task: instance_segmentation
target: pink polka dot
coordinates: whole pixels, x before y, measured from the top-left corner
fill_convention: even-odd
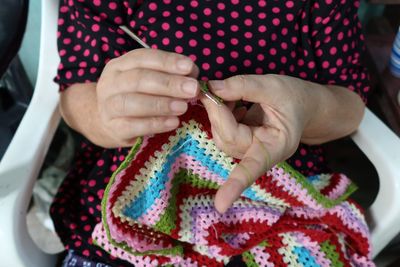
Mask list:
[[[101,159],[97,161],[97,166],[101,167],[102,166],[104,165],[104,161],[105,160]]]
[[[101,4],[101,0],[93,0],[93,4],[96,6],[100,6]]]
[[[280,20],[278,18],[274,18],[272,21],[275,26],[278,26],[280,24]]]
[[[244,34],[245,38],[249,39],[253,37],[253,34],[251,32],[247,32]]]
[[[203,63],[202,65],[202,69],[206,70],[210,69],[210,65],[207,63]]]
[[[293,1],[286,1],[286,7],[288,8],[292,8],[294,5]]]
[[[276,68],[276,64],[274,62],[270,62],[268,65],[269,69],[274,70]]]
[[[234,11],[232,12],[231,13],[231,17],[235,19],[239,17],[239,13],[235,11]]]
[[[190,5],[195,8],[196,7],[198,6],[198,1],[192,1],[191,0]]]
[[[162,15],[164,16],[162,17],[166,17],[165,18],[170,16],[171,14],[171,12],[169,11],[163,11]]]
[[[96,181],[92,179],[92,180],[89,181],[88,184],[90,187],[94,187],[96,185]]]
[[[97,24],[93,24],[91,28],[93,32],[98,32],[100,30],[100,26]]]
[[[113,10],[117,9],[117,4],[114,2],[110,2],[109,5],[108,5],[111,10]]]
[[[204,34],[203,37],[203,39],[207,41],[211,40],[211,35],[209,34]]]
[[[89,250],[85,249],[82,253],[84,256],[89,257],[90,255]]]
[[[230,42],[231,42],[232,45],[237,45],[239,42],[237,38],[231,38]]]
[[[294,15],[292,14],[287,14],[286,17],[286,19],[290,22],[294,20]]]
[[[203,11],[204,15],[208,16],[212,14],[212,12],[210,8],[205,8]]]
[[[191,39],[190,41],[189,39],[189,46],[193,47],[197,46],[197,41],[195,39]]]
[[[197,32],[198,31],[197,27],[192,25],[192,26],[189,27],[189,30],[192,32]]]
[[[217,19],[217,22],[221,24],[223,24],[225,22],[225,18],[221,16],[220,15]]]
[[[208,48],[204,48],[203,51],[202,51],[205,56],[207,56],[211,54],[211,50]]]
[[[218,2],[217,7],[219,10],[224,10],[225,8],[225,4],[223,3],[219,3]]]
[[[71,71],[67,71],[65,75],[67,79],[71,79],[72,77],[72,72]]]
[[[266,13],[262,12],[261,11],[258,15],[258,18],[263,19],[267,18],[266,17]]]
[[[230,56],[235,59],[238,58],[239,55],[237,51],[231,51]]]
[[[183,24],[184,23],[184,19],[182,17],[178,17],[177,16],[176,21],[178,24]]]
[[[184,34],[183,33],[182,31],[176,31],[175,34],[176,38],[178,38],[178,39],[182,38]]]
[[[247,59],[243,61],[243,65],[246,67],[250,67],[252,63],[249,59]]]
[[[237,67],[234,65],[233,65],[229,67],[229,71],[232,72],[236,72],[237,71]]]
[[[114,166],[113,164],[110,169],[113,173],[118,167],[118,166],[114,164]]]
[[[219,64],[223,64],[224,62],[224,58],[221,56],[220,56],[216,58],[216,62]]]
[[[162,39],[162,44],[165,45],[169,45],[170,41],[169,38],[166,37]]]
[[[271,48],[269,51],[270,55],[276,55],[277,53],[276,49],[275,48]]]
[[[204,28],[209,29],[211,28],[211,23],[209,22],[204,22],[203,25]]]
[[[149,4],[149,9],[153,11],[155,11],[157,8],[157,4],[153,2]]]
[[[330,64],[329,63],[328,61],[324,61],[322,64],[322,66],[324,69],[328,68]]]
[[[225,44],[223,42],[219,42],[218,41],[217,46],[219,49],[224,49],[225,48]]]
[[[170,27],[169,23],[165,22],[162,24],[162,29],[167,31],[168,29],[169,31]]]
[[[331,55],[335,55],[337,52],[337,48],[335,47],[331,47],[330,49],[330,53]]]
[[[262,39],[261,38],[258,42],[258,45],[261,47],[265,47],[266,45],[266,40]]]
[[[253,49],[252,46],[248,45],[247,44],[244,48],[245,51],[249,53],[251,53]]]
[[[223,73],[220,71],[216,71],[215,73],[215,77],[219,79],[221,79],[223,77]]]
[[[244,24],[247,26],[251,26],[253,23],[254,22],[250,19],[245,19]]]
[[[278,7],[274,7],[273,9],[272,7],[272,12],[276,14],[280,13],[280,9]]]
[[[258,31],[262,33],[266,32],[267,29],[265,25],[262,25],[258,27]]]
[[[295,165],[298,167],[300,167],[302,164],[300,160],[295,160]]]
[[[258,3],[259,6],[261,7],[265,7],[266,5],[266,1],[264,0],[259,0]]]
[[[252,6],[248,5],[246,5],[244,9],[245,11],[245,12],[249,13],[253,11],[253,10]]]
[[[65,38],[63,41],[64,44],[67,45],[71,44],[72,40],[69,38]]]

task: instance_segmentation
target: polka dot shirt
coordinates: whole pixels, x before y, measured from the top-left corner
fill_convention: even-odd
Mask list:
[[[59,11],[58,28],[58,46],[61,59],[56,80],[62,92],[75,83],[96,82],[108,61],[140,46],[117,27],[125,24],[151,47],[189,56],[200,68],[200,79],[221,79],[240,74],[264,74],[271,73],[293,76],[317,83],[341,85],[357,93],[365,101],[369,91],[367,72],[360,62],[363,46],[363,37],[357,15],[359,1],[351,0],[256,0],[252,1],[236,0],[90,0],[62,0]],[[103,149],[83,140],[76,154],[74,164],[58,192],[51,209],[52,217],[57,231],[66,248],[88,258],[113,265],[128,265],[112,257],[94,245],[90,236],[94,226],[101,220],[100,206],[104,191],[112,173],[124,159],[129,149]],[[306,176],[326,171],[323,152],[319,146],[307,146],[302,144],[288,162]]]

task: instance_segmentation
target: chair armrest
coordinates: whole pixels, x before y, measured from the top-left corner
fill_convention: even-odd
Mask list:
[[[55,266],[55,256],[44,254],[33,242],[27,231],[26,216],[27,208],[32,196],[32,189],[41,167],[51,141],[60,120],[58,109],[58,86],[52,81],[59,61],[56,44],[57,34],[58,0],[42,0],[42,14],[40,48],[38,75],[33,97],[25,114],[9,146],[0,163],[0,212],[1,216],[0,225],[0,250],[2,254],[0,265],[5,266],[21,267],[34,266],[38,267]]]
[[[352,135],[352,139],[369,159],[376,169],[379,176],[380,187],[376,198],[369,210],[367,216],[370,228],[373,248],[373,258],[400,232],[400,139],[367,108],[364,117],[357,131]]]

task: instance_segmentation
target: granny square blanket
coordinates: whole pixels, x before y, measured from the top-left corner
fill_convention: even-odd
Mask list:
[[[102,204],[102,222],[97,225],[92,235],[94,242],[114,256],[127,261],[136,266],[223,266],[235,255],[241,255],[244,262],[249,266],[305,266],[373,266],[368,228],[361,209],[347,197],[357,188],[345,175],[336,173],[304,177],[285,162],[277,164],[250,186],[226,213],[220,214],[214,209],[213,201],[216,191],[229,176],[230,172],[239,161],[219,150],[212,140],[211,127],[204,109],[200,104],[191,104],[188,112],[182,116],[179,128],[172,132],[140,138],[124,162],[113,175],[106,189]]]

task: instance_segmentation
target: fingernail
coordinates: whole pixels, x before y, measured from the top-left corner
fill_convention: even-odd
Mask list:
[[[181,59],[179,60],[178,60],[177,64],[177,68],[182,71],[187,71],[187,72],[191,70],[193,63],[191,60],[187,59]]]
[[[182,89],[183,91],[191,96],[195,96],[196,92],[197,92],[198,82],[192,79],[185,81],[182,85]]]
[[[224,82],[225,81],[219,80],[213,80],[208,82],[211,88],[216,91],[218,90],[222,90],[225,89]]]
[[[186,111],[187,107],[187,103],[182,101],[172,101],[170,104],[170,109],[175,112],[182,112]]]
[[[164,125],[169,128],[174,128],[178,126],[179,122],[178,118],[169,118],[165,120]]]

